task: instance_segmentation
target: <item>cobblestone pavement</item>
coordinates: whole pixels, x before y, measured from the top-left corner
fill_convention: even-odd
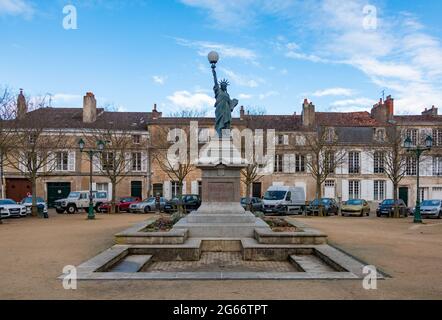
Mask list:
[[[208,271],[217,272],[221,271],[252,272],[262,271],[271,272],[296,272],[296,270],[289,261],[245,261],[243,260],[240,252],[205,252],[201,254],[201,259],[198,261],[168,261],[154,262],[145,272],[178,272],[197,271],[201,272]]]

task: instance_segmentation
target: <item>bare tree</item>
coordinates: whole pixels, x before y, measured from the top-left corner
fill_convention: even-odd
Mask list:
[[[108,178],[111,183],[112,192],[110,213],[116,213],[116,190],[119,183],[133,171],[143,171],[143,168],[146,167],[147,159],[143,149],[141,141],[134,141],[135,139],[133,132],[126,130],[118,130],[111,127],[104,129],[99,129],[85,130],[83,134],[87,145],[94,146],[98,141],[102,141],[105,145],[102,153],[94,156],[92,160],[94,170],[99,171],[99,174]],[[136,138],[141,140],[141,137]]]
[[[378,158],[380,168],[392,183],[393,187],[393,197],[395,201],[394,212],[394,217],[398,218],[400,215],[399,208],[397,204],[399,184],[406,174],[406,169],[407,157],[406,152],[402,146],[403,138],[401,131],[399,127],[394,126],[387,129],[387,133],[384,142],[379,142],[379,146],[371,152],[371,156],[373,159]]]
[[[260,166],[257,162],[253,162],[248,164],[245,168],[241,170],[241,181],[245,184],[246,190],[246,194],[247,204],[248,210],[252,211],[253,207],[250,202],[251,194],[251,188],[253,184],[253,183],[258,182],[264,177],[260,173]]]
[[[319,126],[315,132],[307,132],[302,134],[305,140],[306,166],[315,181],[316,187],[316,199],[322,199],[322,185],[329,177],[331,175],[335,174],[336,169],[344,162],[345,155],[345,151],[339,147],[339,143],[337,135],[335,133],[333,128],[320,127]],[[323,214],[320,202],[319,207],[319,215]]]
[[[6,158],[7,164],[19,172],[32,183],[32,215],[37,216],[36,196],[37,190],[37,182],[38,178],[46,176],[56,169],[55,160],[52,153],[57,150],[66,148],[67,144],[63,130],[46,129],[46,119],[39,119],[35,118],[30,119],[16,120],[11,123],[14,127],[13,135],[10,139],[14,141],[14,147],[9,148]]]
[[[181,110],[176,112],[172,112],[168,114],[168,117],[183,118],[191,118],[206,117],[208,114],[209,113],[207,109],[201,109],[203,110],[195,109],[188,109],[186,110]]]
[[[185,127],[181,127],[179,132],[171,135],[171,130],[175,130],[177,128],[169,128],[158,125],[152,129],[150,140],[151,142],[150,155],[153,160],[160,168],[171,180],[176,182],[178,186],[177,195],[179,199],[178,208],[178,213],[183,214],[184,209],[182,206],[182,193],[184,181],[188,175],[196,169],[190,158],[189,148],[187,148],[187,143],[189,135],[189,126]],[[176,142],[180,141],[186,145],[185,152],[180,157],[177,153],[171,154],[170,152],[170,148],[173,142],[171,139],[177,138],[179,139],[174,141]]]

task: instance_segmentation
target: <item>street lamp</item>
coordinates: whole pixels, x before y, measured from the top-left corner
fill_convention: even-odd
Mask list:
[[[92,188],[93,180],[93,158],[95,154],[100,154],[102,153],[105,146],[105,144],[102,140],[97,141],[97,149],[91,149],[85,150],[85,143],[83,139],[80,139],[78,143],[81,153],[85,152],[89,157],[90,165],[90,176],[89,197],[88,219],[91,220],[95,219],[95,217],[93,205],[93,192]]]
[[[433,145],[433,140],[431,136],[427,136],[425,140],[425,146],[421,146],[417,145],[413,147],[411,138],[407,137],[404,142],[404,148],[409,152],[413,152],[416,157],[416,163],[417,169],[416,167],[417,183],[417,189],[416,206],[414,216],[414,223],[422,223],[422,219],[420,209],[420,189],[419,185],[420,171],[420,158],[424,151],[430,151]]]

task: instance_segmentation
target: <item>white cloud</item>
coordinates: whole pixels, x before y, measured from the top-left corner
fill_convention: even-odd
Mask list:
[[[377,102],[372,99],[368,98],[356,98],[354,99],[348,99],[335,101],[330,105],[333,107],[346,107],[350,106],[361,107],[365,107],[369,109]]]
[[[206,56],[211,51],[216,51],[220,54],[221,58],[225,57],[230,58],[238,58],[252,62],[255,62],[257,55],[254,51],[246,48],[237,47],[226,44],[217,43],[204,41],[193,41],[185,39],[180,38],[176,38],[177,43],[180,45],[197,49],[198,54],[201,56]]]
[[[260,78],[249,78],[245,76],[241,75],[240,75],[229,69],[225,68],[220,68],[221,71],[224,72],[231,81],[241,86],[252,88],[255,88],[259,86],[259,84],[264,82],[264,80]]]
[[[167,77],[165,76],[154,75],[152,78],[154,82],[160,85],[164,85],[166,80],[167,80]]]
[[[329,88],[321,90],[319,90],[313,93],[313,96],[319,97],[330,96],[350,96],[354,94],[353,90],[346,88],[342,88],[336,87],[338,88]]]
[[[52,103],[51,102],[52,106],[57,107],[67,108],[82,107],[83,101],[83,97],[82,95],[72,94],[61,93],[57,93],[53,95],[52,95],[51,99]]]
[[[5,15],[22,16],[26,18],[31,18],[34,13],[34,9],[32,5],[27,1],[23,0],[0,0],[0,16]]]
[[[264,93],[263,93],[259,95],[259,99],[262,100],[269,98],[273,96],[278,96],[279,94],[279,92],[275,91],[269,91]]]
[[[253,98],[253,95],[249,94],[242,93],[238,95],[239,99],[243,99],[244,100]]]
[[[210,107],[214,107],[215,100],[214,98],[205,93],[200,92],[196,92],[192,93],[183,89],[182,91],[176,91],[171,95],[166,98],[176,107],[191,109],[203,110]]]

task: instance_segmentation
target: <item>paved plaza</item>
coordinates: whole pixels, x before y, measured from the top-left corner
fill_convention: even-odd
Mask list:
[[[329,217],[299,217],[298,220],[329,235],[329,243],[359,259],[375,265],[391,277],[378,282],[378,289],[368,291],[363,289],[361,280],[232,280],[216,281],[207,280],[167,281],[80,281],[77,290],[64,290],[58,277],[65,265],[78,265],[112,246],[114,234],[153,216],[128,214],[116,215],[100,215],[96,221],[87,221],[85,215],[57,215],[51,211],[49,220],[33,218],[6,221],[0,228],[0,299],[210,299],[379,299],[394,298],[401,299],[424,298],[440,299],[442,295],[442,279],[439,275],[442,262],[442,222],[438,220],[426,220],[424,225],[414,225],[411,219],[392,219],[371,217],[357,218]],[[202,258],[230,267],[236,261],[230,254],[206,255]],[[183,264],[172,266],[158,264],[150,267],[161,268],[182,268]]]

